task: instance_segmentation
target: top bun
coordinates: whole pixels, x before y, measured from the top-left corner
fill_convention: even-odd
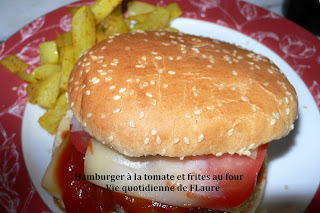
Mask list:
[[[99,43],[83,55],[75,66],[70,76],[68,92],[70,105],[77,119],[94,138],[128,156],[161,155],[165,156],[178,157],[212,154],[219,156],[225,153],[250,155],[250,151],[258,146],[287,135],[292,128],[297,114],[297,96],[295,90],[278,67],[267,58],[263,56],[228,43],[208,38],[172,32],[158,31],[136,32],[111,37]]]

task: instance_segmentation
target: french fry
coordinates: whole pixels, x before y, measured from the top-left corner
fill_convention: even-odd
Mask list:
[[[40,60],[40,64],[51,63],[58,63],[59,61],[57,45],[55,41],[47,41],[49,42],[44,42],[40,44],[39,49]]]
[[[37,81],[32,75],[25,72],[18,72],[16,75],[23,81],[29,83],[36,83]]]
[[[51,134],[55,134],[58,128],[59,124],[61,120],[64,116],[66,112],[69,108],[69,104],[67,102],[66,94],[64,93],[60,95],[54,107],[50,109],[48,109],[46,113],[40,117],[38,122],[39,122],[41,126],[45,129]]]
[[[97,32],[96,35],[96,39],[97,43],[107,38],[109,38],[102,32]]]
[[[45,108],[49,108],[53,107],[56,101],[59,94],[59,93],[61,74],[60,72],[54,72],[42,81],[39,84],[35,94],[36,96],[36,103]]]
[[[148,13],[152,12],[156,7],[153,5],[148,3],[136,1],[129,1],[127,5],[127,9],[129,18],[134,16]]]
[[[178,4],[176,2],[172,2],[174,3],[169,3],[171,4],[167,5],[166,9],[168,10],[170,14],[170,18],[171,20],[176,18],[182,15],[182,11]]]
[[[94,4],[91,7],[92,12],[94,15],[96,22],[96,23],[100,23],[103,20],[112,12],[117,5],[121,3],[122,0],[96,0]]]
[[[43,80],[47,77],[52,73],[55,72],[59,72],[61,68],[62,67],[58,64],[42,64],[33,70],[30,74],[35,80],[39,81]]]
[[[164,29],[168,24],[170,20],[170,16],[169,11],[164,8],[159,6],[160,7],[156,7],[152,12],[135,16],[135,17],[140,16],[145,16],[144,18],[144,22],[142,23],[137,23],[132,29],[132,31],[143,30],[141,31],[150,30],[157,30]]]
[[[59,62],[61,62],[62,58],[62,51],[63,47],[67,45],[72,44],[72,34],[70,30],[69,32],[68,32],[61,34],[58,32],[56,32],[57,37],[56,41],[59,57]]]
[[[28,97],[28,101],[32,104],[36,104],[36,93],[39,86],[39,83],[30,83],[26,88],[27,95]]]
[[[108,17],[107,24],[107,32],[108,36],[114,36],[116,34],[121,34],[129,32],[129,29],[126,23],[123,15],[111,15]]]
[[[6,58],[0,61],[1,65],[5,67],[7,69],[14,74],[16,74],[20,72],[23,72],[29,68],[29,65],[22,60],[17,56],[13,54],[11,55],[10,55]]]
[[[80,7],[70,7],[72,8],[68,8],[68,12],[73,16],[77,11],[79,8]]]
[[[61,64],[61,73],[60,90],[62,91],[66,91],[67,89],[68,84],[69,76],[73,68],[75,63],[74,56],[73,46],[70,44],[64,47],[62,59]]]
[[[73,17],[72,22],[72,37],[74,49],[74,53],[75,61],[79,59],[81,55],[94,45],[95,45],[96,41],[96,32],[94,15],[92,13],[89,7],[85,5],[78,10],[77,11]]]

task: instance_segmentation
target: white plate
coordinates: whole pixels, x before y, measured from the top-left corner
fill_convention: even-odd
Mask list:
[[[215,38],[239,45],[268,57],[286,74],[289,80],[296,88],[299,99],[299,118],[295,124],[295,128],[286,138],[270,144],[268,152],[268,159],[269,163],[267,183],[265,195],[259,209],[266,209],[270,212],[277,212],[281,213],[286,212],[303,212],[311,201],[317,189],[320,180],[319,157],[320,144],[319,136],[320,118],[317,106],[308,88],[292,68],[280,57],[270,49],[253,39],[237,31],[209,22],[185,18],[178,18],[171,24],[182,32]],[[51,197],[40,185],[43,175],[51,159],[51,150],[54,138],[39,126],[38,119],[45,111],[37,106],[28,103],[25,109],[22,126],[22,147],[26,165],[32,181],[40,196],[53,212],[61,212],[59,208],[55,205]]]

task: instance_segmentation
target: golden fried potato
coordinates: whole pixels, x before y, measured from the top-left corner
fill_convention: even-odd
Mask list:
[[[36,83],[37,81],[32,75],[25,72],[19,72],[15,74],[23,81],[29,83]]]
[[[36,94],[39,84],[40,83],[31,83],[26,87],[27,97],[28,95],[28,100],[31,104],[35,104],[37,103],[36,100]]]
[[[136,19],[139,16],[143,16],[144,22],[140,23],[137,23],[132,29],[132,31],[143,30],[141,31],[150,30],[158,30],[166,28],[169,23],[170,20],[170,16],[169,11],[164,8],[159,6],[160,7],[156,7],[152,12],[135,16]]]
[[[61,73],[60,90],[62,91],[66,91],[67,89],[68,84],[69,76],[75,64],[74,55],[73,46],[69,44],[70,45],[65,46],[63,51],[63,55],[61,63]]]
[[[45,108],[49,108],[53,107],[56,101],[59,94],[60,82],[61,76],[61,72],[53,72],[53,73],[49,75],[49,76],[39,83],[38,87],[36,91],[36,103]]]
[[[56,42],[58,50],[59,57],[59,61],[61,64],[62,59],[62,55],[63,47],[67,45],[72,44],[72,34],[70,30],[69,32],[68,32],[61,34],[58,32],[56,32],[57,37]]]
[[[148,13],[153,11],[156,7],[153,5],[148,3],[136,1],[129,1],[127,5],[127,9],[129,18],[134,16]]]
[[[42,116],[40,117],[38,122],[39,122],[41,126],[45,129],[51,134],[55,134],[58,128],[60,122],[69,108],[69,104],[67,102],[66,94],[64,93],[60,95],[54,107],[50,109],[48,109],[46,113]]]
[[[108,36],[113,36],[116,34],[121,34],[129,32],[129,28],[126,23],[123,15],[111,15],[108,17],[107,24],[107,32]]]
[[[47,41],[49,42],[44,42],[40,44],[39,49],[40,60],[40,64],[51,63],[58,63],[59,61],[57,45],[55,41]]]
[[[122,0],[96,0],[94,4],[91,7],[92,12],[94,15],[96,22],[96,23],[100,23],[103,20],[112,12],[117,5],[121,3]]]
[[[6,58],[0,61],[1,65],[5,67],[7,69],[14,74],[16,74],[20,72],[23,72],[29,68],[29,65],[22,60],[17,56],[13,54],[11,55],[10,55]]]
[[[172,2],[174,3],[169,3],[171,4],[167,5],[166,9],[168,10],[170,14],[170,18],[171,20],[176,18],[182,15],[182,11],[178,4],[176,2]]]
[[[30,74],[32,77],[38,81],[40,81],[44,79],[50,75],[51,73],[55,72],[59,72],[61,68],[62,67],[58,64],[42,64],[33,70]]]
[[[68,12],[73,16],[77,11],[79,8],[80,7],[70,7],[72,8],[68,8]]]
[[[96,32],[94,15],[92,13],[89,7],[85,5],[78,10],[77,11],[73,17],[72,22],[72,38],[74,50],[75,62],[79,59],[81,55],[94,45],[95,45],[96,41]]]
[[[102,32],[97,32],[96,35],[96,39],[97,43],[101,41],[107,39],[105,38],[109,38]]]

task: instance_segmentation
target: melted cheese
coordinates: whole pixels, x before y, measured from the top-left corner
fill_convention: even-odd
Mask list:
[[[203,197],[222,197],[224,196],[222,191],[196,191],[195,184],[199,190],[207,186],[218,186],[218,182],[211,180],[199,180],[199,175],[205,179],[205,172],[207,169],[207,162],[204,160],[198,160],[194,158],[186,158],[184,159],[155,156],[141,157],[137,158],[133,157],[127,157],[108,147],[92,139],[92,143],[88,149],[85,157],[84,170],[86,176],[90,178],[90,174],[93,179],[89,181],[104,188],[108,185],[113,185],[119,187],[119,192],[125,193],[129,195],[143,198],[177,206],[200,206],[203,200],[196,198]],[[178,187],[180,184],[185,187],[186,191],[141,191],[141,186],[173,186]],[[146,180],[146,177],[167,177],[167,175],[174,175],[174,180],[154,180],[156,179]],[[118,175],[123,180],[118,180],[112,181],[107,175]],[[176,178],[180,175],[181,179],[183,174],[185,180],[179,180]],[[140,190],[129,191],[133,186]],[[136,177],[141,177],[141,180],[134,180]],[[100,180],[96,180],[97,175],[100,175]],[[194,187],[190,192],[191,183]],[[102,177],[109,180],[101,180]],[[191,179],[191,174],[193,178]]]

